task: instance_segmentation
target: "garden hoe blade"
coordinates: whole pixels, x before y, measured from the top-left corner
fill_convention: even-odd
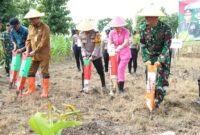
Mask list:
[[[19,73],[19,75],[17,81],[17,89],[18,93],[23,93],[21,92],[24,88],[25,83],[28,76],[28,74],[31,64],[32,58],[28,56],[30,54],[24,53],[23,52],[21,67]]]
[[[10,80],[9,88],[12,88],[13,84],[14,86],[17,80],[18,71],[20,66],[21,57],[20,53],[19,55],[16,51],[13,51],[12,54],[11,68],[10,72],[10,76],[9,80]]]
[[[90,60],[89,59],[85,59],[84,61],[83,59],[84,65],[84,88],[83,89],[85,93],[88,93],[89,89],[89,84],[91,76],[91,72],[92,64]]]
[[[110,63],[109,67],[110,77],[110,91],[109,95],[112,96],[113,96],[116,91],[117,87],[117,53],[116,55],[114,44],[112,44],[109,49],[109,57]]]
[[[157,67],[154,65],[148,65],[147,68],[147,87],[146,91],[147,89],[146,100],[146,104],[148,108],[150,111],[151,112],[154,110],[155,106],[155,100],[154,102],[155,98],[155,89],[156,77]]]

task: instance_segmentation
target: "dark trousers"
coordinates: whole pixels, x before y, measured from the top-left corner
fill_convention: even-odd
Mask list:
[[[100,77],[101,81],[102,87],[105,87],[105,77],[104,70],[101,57],[97,59],[92,61],[94,66],[96,69],[96,70]],[[82,72],[82,89],[84,86],[84,72]]]
[[[104,61],[105,72],[108,72],[108,68],[109,60],[109,55],[107,51],[107,49],[105,49],[103,53]]]
[[[131,73],[132,66],[132,62],[133,64],[134,71],[135,73],[137,68],[137,64],[138,50],[135,48],[131,48],[131,52],[132,58],[130,60],[128,64],[129,73]]]
[[[80,61],[83,67],[83,59],[81,53],[81,47],[79,47],[76,45],[74,45],[73,48],[74,56],[75,54],[76,64],[79,71],[80,69]]]

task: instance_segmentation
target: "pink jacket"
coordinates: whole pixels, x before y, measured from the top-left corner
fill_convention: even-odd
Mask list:
[[[128,30],[124,28],[123,27],[119,33],[118,34],[116,30],[112,30],[109,35],[109,41],[110,39],[115,46],[115,48],[116,48],[123,43],[125,39],[129,40],[129,36],[130,34]],[[119,51],[121,52],[118,52],[118,57],[120,57],[120,59],[129,59],[131,58],[131,54],[130,49],[128,43],[127,44],[124,48]]]

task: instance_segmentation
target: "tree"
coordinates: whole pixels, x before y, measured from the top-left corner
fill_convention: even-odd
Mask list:
[[[7,23],[11,17],[15,17],[17,14],[15,11],[16,9],[13,3],[13,0],[1,0],[0,3],[0,11],[1,15],[0,16],[0,20],[1,20],[3,24]]]
[[[129,31],[131,35],[133,32],[133,26],[132,28],[133,24],[133,20],[128,18],[127,17],[126,21],[128,24],[124,27],[127,28]]]
[[[38,8],[40,11],[45,13],[44,21],[48,24],[50,28],[52,33],[56,33],[69,34],[70,32],[70,28],[72,24],[73,26],[72,18],[68,16],[70,13],[70,12],[67,8],[67,2],[70,0],[40,0],[39,3],[39,8]]]
[[[102,32],[104,28],[112,19],[110,18],[104,18],[106,19],[102,19],[98,21],[97,27],[100,33],[101,32]]]

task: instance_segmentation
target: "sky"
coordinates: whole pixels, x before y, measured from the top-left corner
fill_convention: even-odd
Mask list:
[[[81,20],[88,18],[92,19],[98,21],[96,20],[107,18],[107,17],[112,18],[116,16],[120,16],[124,18],[131,18],[134,20],[135,17],[137,12],[144,7],[149,4],[153,2],[159,9],[161,6],[165,8],[167,13],[171,14],[172,13],[178,12],[178,0],[70,0],[68,3],[68,7],[71,12],[70,16],[72,17],[74,22],[77,23]]]

